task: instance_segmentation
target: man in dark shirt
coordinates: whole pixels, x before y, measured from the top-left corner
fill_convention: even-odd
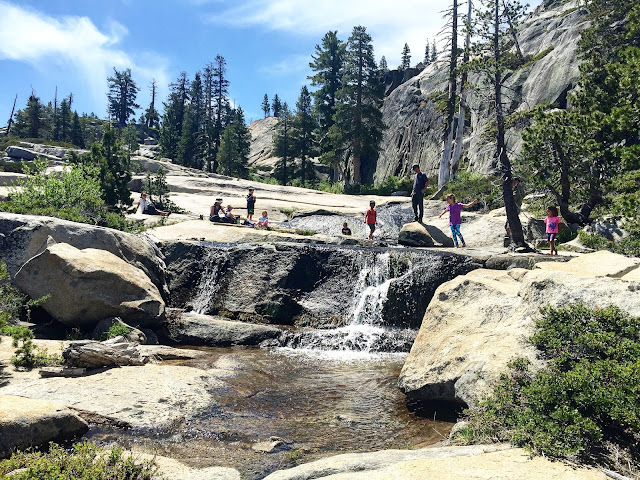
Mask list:
[[[429,183],[428,177],[422,172],[421,172],[418,164],[414,164],[412,169],[415,174],[413,189],[411,194],[412,200],[412,205],[414,213],[414,221],[422,222],[424,210],[423,203],[425,190]]]

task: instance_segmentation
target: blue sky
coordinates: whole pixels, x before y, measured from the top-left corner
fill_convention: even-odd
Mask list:
[[[441,29],[444,21],[440,12],[450,4],[449,0],[258,0],[32,0],[10,1],[0,0],[0,126],[7,123],[14,97],[18,93],[17,108],[23,108],[32,88],[44,103],[52,99],[57,85],[59,98],[74,92],[73,108],[81,112],[94,112],[101,117],[106,117],[106,77],[116,69],[131,68],[134,79],[141,88],[137,102],[146,107],[150,99],[149,86],[152,78],[156,78],[161,101],[166,98],[169,84],[184,70],[191,78],[219,53],[226,58],[231,100],[244,109],[248,121],[263,117],[260,106],[264,94],[278,94],[293,107],[302,85],[308,84],[309,62],[315,46],[327,31],[336,30],[345,41],[354,25],[365,25],[372,36],[377,60],[384,54],[391,68],[398,65],[403,44],[407,42],[412,50],[412,64],[423,58],[426,39],[433,39]]]

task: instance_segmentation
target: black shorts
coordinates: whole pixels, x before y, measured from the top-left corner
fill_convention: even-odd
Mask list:
[[[249,215],[253,215],[254,213],[254,208],[252,205],[251,207],[247,206],[247,214]]]
[[[368,224],[369,228],[370,228],[371,232],[374,232],[376,228],[376,225],[374,224]]]
[[[549,242],[551,241],[555,241],[556,237],[557,237],[557,233],[547,233],[546,235]]]
[[[148,205],[143,211],[142,213],[144,214],[151,215],[160,215],[160,214],[153,205]]]

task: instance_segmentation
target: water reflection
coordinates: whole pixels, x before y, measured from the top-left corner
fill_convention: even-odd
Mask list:
[[[198,466],[221,465],[238,468],[245,478],[261,478],[270,471],[291,466],[297,461],[310,461],[318,457],[347,452],[420,447],[438,442],[448,433],[451,424],[413,415],[407,409],[404,397],[395,385],[405,354],[374,354],[363,352],[303,352],[292,349],[209,349],[207,356],[183,364],[203,369],[227,369],[229,376],[224,386],[212,388],[215,404],[210,410],[177,426],[174,431],[155,436],[141,432],[105,431],[95,433],[97,439],[116,439],[120,442],[137,444],[138,448],[154,451]],[[290,450],[273,454],[258,454],[250,448],[256,442],[266,440],[271,436],[282,437],[288,444]],[[290,455],[291,450],[301,452],[300,457]]]

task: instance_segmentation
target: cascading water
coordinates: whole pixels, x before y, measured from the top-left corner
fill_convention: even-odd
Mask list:
[[[383,326],[383,309],[392,279],[390,261],[391,257],[389,252],[364,251],[358,255],[355,266],[358,270],[358,277],[354,288],[346,325],[335,329],[323,330],[310,330],[295,332],[285,336],[285,346],[298,349],[344,352],[407,352],[415,337],[415,332],[411,330],[390,329]]]
[[[221,251],[216,249],[211,249],[207,256],[203,260],[205,267],[195,295],[191,301],[191,305],[195,313],[202,314],[206,314],[208,310],[211,298],[215,296],[219,286],[219,281],[223,260]]]

